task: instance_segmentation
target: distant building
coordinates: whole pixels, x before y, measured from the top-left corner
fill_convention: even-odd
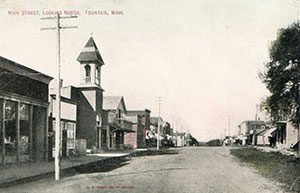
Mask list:
[[[261,131],[262,129],[262,125],[264,128],[265,123],[264,121],[260,121],[246,120],[247,121],[243,121],[239,126],[239,131],[238,136],[237,138],[242,141],[242,145],[252,145],[253,141],[253,134],[256,135],[255,133],[257,133]],[[254,140],[256,141],[256,139],[254,136]],[[254,143],[256,143],[255,141]]]
[[[186,142],[187,136],[185,132],[176,132],[176,139],[177,143],[176,146],[179,147],[185,146],[187,145]]]
[[[154,137],[156,141],[158,138],[159,137],[160,141],[160,146],[163,139],[164,139],[163,134],[163,128],[165,123],[161,117],[150,117],[150,131],[156,135]],[[159,130],[159,136],[158,135],[158,128]]]
[[[150,115],[151,111],[147,109],[143,110],[128,110],[126,115],[125,119],[130,121],[133,123],[132,128],[133,131],[136,131],[133,133],[129,133],[125,134],[124,143],[126,145],[130,146],[134,148],[142,148],[146,146],[146,134],[150,129]]]
[[[187,141],[186,139],[187,143],[187,146],[199,146],[199,143],[196,138],[194,138],[189,132],[187,135]]]
[[[124,98],[121,96],[104,96],[103,101],[104,114],[103,125],[103,129],[104,131],[102,135],[102,141],[103,147],[102,145],[103,149],[106,143],[108,149],[120,149],[124,148],[124,137],[125,133],[135,133],[135,132],[132,128],[133,123],[129,121],[125,118],[128,112],[125,105]]]
[[[283,111],[279,114],[278,119],[275,123],[276,129],[274,139],[276,147],[280,149],[286,149],[288,150],[297,149],[298,139],[298,129],[290,122],[289,121],[289,117],[288,110],[284,110],[286,111]]]
[[[61,97],[61,131],[60,136],[61,144],[60,142],[61,148],[61,156],[65,157],[71,154],[75,150],[76,134],[77,111],[77,103],[72,101],[71,98],[66,98],[69,97],[63,94]],[[54,94],[51,94],[50,102],[49,107],[49,119],[50,121],[49,132],[53,137],[49,137],[49,145],[52,144],[52,152],[49,152],[49,157],[54,157],[55,144],[54,140],[54,133],[56,125],[56,119],[57,114],[55,106],[56,104],[56,98]],[[68,89],[68,87],[66,87],[62,89],[64,91]]]

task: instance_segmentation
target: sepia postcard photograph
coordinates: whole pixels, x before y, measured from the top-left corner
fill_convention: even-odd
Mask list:
[[[77,0],[27,1],[17,0],[0,0],[0,193],[91,193],[95,192],[116,193],[263,193],[300,192],[300,0]]]

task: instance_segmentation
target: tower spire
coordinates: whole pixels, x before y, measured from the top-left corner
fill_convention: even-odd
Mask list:
[[[80,62],[81,70],[81,85],[90,86],[96,86],[100,88],[101,88],[101,66],[105,64],[102,58],[94,40],[92,36],[91,36],[82,50],[77,59],[78,62]]]
[[[104,62],[98,49],[94,40],[92,36],[91,36],[83,49],[79,55],[77,59],[78,62],[83,63],[91,63],[89,62],[95,63],[101,66],[104,65]]]

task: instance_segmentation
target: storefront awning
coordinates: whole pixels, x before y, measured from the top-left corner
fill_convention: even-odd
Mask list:
[[[114,129],[110,130],[112,131],[110,132],[121,131],[129,133],[133,133],[136,131],[127,128],[123,128],[118,126],[114,124],[113,124],[108,125]]]
[[[272,128],[267,131],[264,135],[265,136],[270,137],[274,137],[275,135],[275,131],[277,130],[276,126],[275,128]]]

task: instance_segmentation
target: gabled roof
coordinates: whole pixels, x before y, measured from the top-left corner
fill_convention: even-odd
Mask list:
[[[266,134],[269,130],[270,129],[264,129],[266,130],[262,130],[256,133],[256,135],[262,136]]]
[[[137,123],[137,116],[127,116],[127,114],[124,118],[124,119],[133,123]]]
[[[81,63],[88,62],[94,62],[100,65],[104,65],[104,63],[99,51],[94,41],[93,37],[90,37],[90,38],[81,52],[78,57],[77,60],[78,61]]]
[[[123,97],[121,96],[103,96],[103,109],[108,110],[113,110],[117,109],[119,104],[120,104],[123,99]],[[124,104],[125,106],[125,103]]]
[[[143,110],[128,110],[127,112],[127,116],[133,116],[142,115],[146,115],[146,113],[150,113],[151,111],[147,109]]]

